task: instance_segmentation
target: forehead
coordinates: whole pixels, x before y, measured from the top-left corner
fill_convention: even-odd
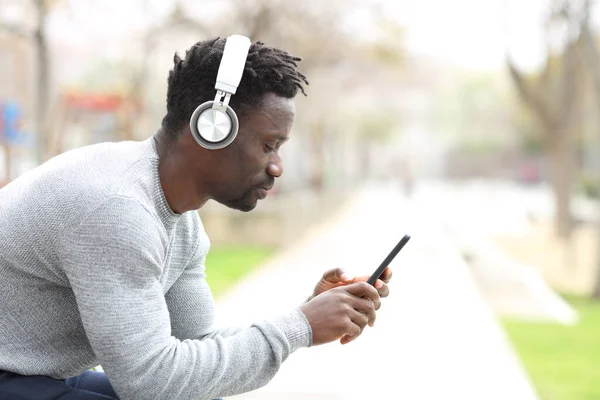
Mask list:
[[[259,133],[276,135],[279,136],[283,135],[287,136],[292,127],[295,115],[295,107],[293,99],[286,98],[271,94],[266,94],[258,107],[250,109],[240,116],[240,130],[258,131]]]

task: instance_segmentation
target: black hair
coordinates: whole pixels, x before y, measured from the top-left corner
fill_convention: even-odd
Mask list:
[[[198,42],[187,51],[184,59],[180,58],[176,52],[174,56],[174,68],[169,72],[167,94],[167,112],[162,121],[162,127],[169,136],[174,137],[188,124],[193,112],[198,105],[214,99],[216,92],[214,86],[226,39],[217,38]],[[231,97],[230,105],[239,114],[250,108],[258,108],[263,96],[269,92],[288,98],[294,98],[299,89],[306,96],[303,85],[308,85],[307,78],[297,70],[297,64],[301,59],[276,48],[270,47],[261,42],[253,42],[250,47],[241,81],[236,93]]]

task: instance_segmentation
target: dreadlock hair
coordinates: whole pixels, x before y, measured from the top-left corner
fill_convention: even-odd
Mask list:
[[[162,121],[162,127],[169,136],[174,138],[189,122],[192,114],[198,105],[214,99],[216,92],[214,87],[226,39],[218,38],[198,42],[187,51],[184,60],[174,53],[174,68],[169,73],[167,95],[167,112]],[[266,46],[264,43],[258,41],[251,44],[240,84],[231,99],[230,104],[239,116],[250,108],[259,108],[262,97],[269,92],[288,98],[294,98],[299,89],[306,97],[303,84],[308,85],[307,78],[297,70],[297,64],[301,59],[276,48]]]

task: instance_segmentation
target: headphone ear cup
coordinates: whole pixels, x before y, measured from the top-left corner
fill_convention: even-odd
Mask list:
[[[239,122],[236,114],[232,108],[227,105],[224,112],[213,107],[214,101],[208,101],[198,106],[193,113],[190,119],[190,128],[192,135],[198,144],[207,149],[220,149],[225,147],[231,143],[237,135],[239,127]]]

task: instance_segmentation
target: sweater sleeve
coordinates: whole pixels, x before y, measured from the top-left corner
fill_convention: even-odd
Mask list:
[[[165,297],[169,312],[172,331],[173,335],[180,339],[198,339],[213,338],[217,336],[226,337],[239,333],[243,328],[239,327],[223,328],[216,329],[213,324],[214,302],[210,288],[206,280],[204,261],[204,255],[198,257],[194,257],[166,294]],[[210,316],[209,325],[205,322]]]
[[[63,251],[64,268],[75,296],[87,337],[116,392],[122,400],[137,399],[210,399],[242,393],[261,387],[271,379],[288,356],[298,348],[310,345],[310,331],[305,318],[298,309],[279,317],[257,323],[228,337],[216,336],[208,338],[180,340],[172,336],[169,314],[160,281],[166,246],[166,237],[159,220],[132,198],[113,197],[93,212],[69,235]]]
[[[170,315],[171,326],[173,335],[180,339],[196,339],[213,338],[217,336],[226,337],[239,333],[244,327],[215,327],[212,323],[214,308],[214,302],[210,288],[206,280],[205,263],[208,248],[201,250],[202,240],[198,240],[197,248],[185,269],[170,289],[165,296]],[[304,315],[300,311],[299,315],[310,331],[310,326]],[[210,319],[210,323],[207,327],[207,319]],[[312,342],[312,330],[309,336]]]

